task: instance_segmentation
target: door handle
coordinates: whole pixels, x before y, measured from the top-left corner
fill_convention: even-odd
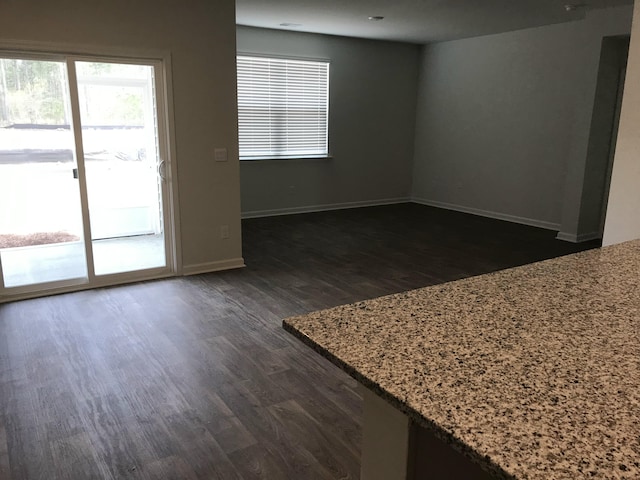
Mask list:
[[[73,177],[74,179],[78,179],[79,178],[78,173],[78,168],[73,168],[72,173],[73,173]]]
[[[158,175],[162,181],[166,181],[166,164],[164,160],[160,160],[157,167]]]

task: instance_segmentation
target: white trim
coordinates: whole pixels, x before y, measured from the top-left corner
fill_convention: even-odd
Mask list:
[[[84,144],[77,77],[76,66],[75,60],[71,57],[66,58],[67,79],[69,92],[69,100],[71,112],[71,124],[75,145],[75,164],[78,174],[78,201],[80,202],[83,231],[83,238],[82,240],[85,252],[85,259],[87,271],[87,282],[90,284],[95,281],[95,265],[93,253],[93,249],[91,223],[88,199],[88,187],[86,177],[85,159],[84,150]]]
[[[244,261],[242,257],[236,258],[227,260],[188,265],[184,265],[182,269],[182,274],[186,276],[213,272],[232,269],[245,267]]]
[[[576,234],[564,232],[558,232],[556,239],[569,242],[575,243],[579,243],[593,240],[602,238],[602,235],[598,232],[592,232],[584,234]]]
[[[332,60],[328,58],[324,57],[300,56],[284,55],[272,53],[257,53],[253,51],[238,50],[236,53],[236,58],[239,56],[255,57],[264,58],[274,58],[278,59],[299,61],[316,62],[322,62],[331,64]]]
[[[164,163],[164,179],[158,170],[160,181],[160,194],[162,202],[162,210],[163,232],[165,244],[165,257],[168,268],[175,274],[179,273],[181,257],[179,257],[179,210],[177,204],[177,190],[178,186],[176,171],[175,139],[173,135],[173,116],[171,90],[170,79],[171,67],[169,55],[163,60],[159,60],[153,63],[153,85],[154,93],[152,101],[156,108],[155,119],[157,132],[158,166],[159,170]]]
[[[242,212],[242,218],[245,219],[263,217],[309,213],[334,210],[387,205],[412,202],[409,197],[394,198],[375,200],[350,202],[293,207],[278,209],[248,211]]]
[[[411,201],[419,204],[476,215],[500,220],[512,222],[550,230],[559,230],[560,224],[558,223],[550,222],[524,217],[486,210],[469,207],[442,202],[413,197],[412,197]]]
[[[166,188],[168,188],[167,203],[163,208],[168,212],[169,222],[164,226],[165,236],[168,229],[171,229],[173,248],[171,262],[171,266],[175,274],[181,274],[182,268],[182,236],[180,215],[178,181],[177,158],[175,132],[174,101],[173,99],[172,56],[168,53],[162,60],[163,67],[161,72],[162,78],[155,77],[157,84],[163,88],[156,87],[156,97],[163,95],[163,101],[156,104],[161,105],[166,109],[162,112],[162,122],[160,122],[161,112],[157,111],[158,127],[165,131],[165,152],[167,157],[163,159],[169,167],[167,171]]]
[[[270,161],[275,161],[284,160],[288,161],[295,160],[332,160],[334,157],[330,154],[325,155],[302,155],[262,156],[251,156],[239,157],[239,161],[251,163],[253,162]]]
[[[48,288],[42,288],[35,290],[22,290],[22,287],[13,287],[19,291],[8,294],[4,294],[0,293],[0,304],[29,299],[38,298],[45,296],[76,292],[123,285],[163,279],[175,277],[175,274],[163,272],[159,269],[150,269],[142,275],[137,272],[130,272],[123,274],[106,275],[107,279],[102,280],[98,276],[93,284],[89,284],[86,279],[76,279],[67,281],[57,282]]]

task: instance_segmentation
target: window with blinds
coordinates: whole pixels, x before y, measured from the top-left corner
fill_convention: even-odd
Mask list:
[[[239,145],[240,159],[322,157],[328,155],[328,113],[329,63],[325,62],[246,56],[237,56],[238,93]]]

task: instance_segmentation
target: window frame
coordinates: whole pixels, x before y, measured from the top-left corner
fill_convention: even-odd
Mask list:
[[[331,62],[328,58],[304,57],[259,53],[244,51],[236,51],[236,66],[237,94],[236,103],[238,111],[238,157],[241,162],[263,161],[266,160],[275,161],[310,160],[319,160],[332,159],[330,147],[330,114],[331,90],[330,86],[331,82]],[[326,65],[327,72],[326,77],[326,128],[325,139],[326,151],[323,153],[299,154],[289,154],[285,153],[280,155],[276,154],[256,155],[242,155],[240,145],[240,107],[239,103],[240,99],[239,87],[238,60],[241,57],[258,58],[260,59],[320,63]]]

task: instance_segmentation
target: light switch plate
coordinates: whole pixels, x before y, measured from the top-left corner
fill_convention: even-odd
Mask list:
[[[228,158],[227,152],[227,148],[215,148],[214,153],[214,157],[216,162],[226,162]]]

